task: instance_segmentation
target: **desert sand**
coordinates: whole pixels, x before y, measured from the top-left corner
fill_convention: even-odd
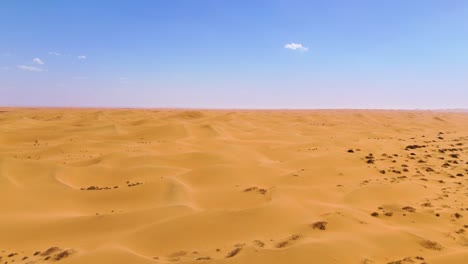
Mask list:
[[[0,263],[297,263],[468,263],[468,112],[358,110],[312,110],[308,111],[124,109],[80,109],[2,108],[0,117]]]

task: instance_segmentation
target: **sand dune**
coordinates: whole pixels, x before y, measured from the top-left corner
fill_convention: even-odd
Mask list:
[[[468,114],[463,112],[332,110],[302,111],[256,111],[89,109],[25,109],[3,108],[0,115],[0,263],[367,263],[468,263]]]

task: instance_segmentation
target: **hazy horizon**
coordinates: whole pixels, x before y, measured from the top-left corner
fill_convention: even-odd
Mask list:
[[[74,2],[54,1],[1,1],[0,16],[2,39],[0,48],[0,106],[9,107],[179,108],[196,109],[374,109],[455,110],[468,108],[468,1],[396,1],[386,2],[364,1],[264,1],[138,1],[130,3],[125,1],[87,1]]]
[[[277,111],[328,111],[326,110],[335,111],[417,111],[448,112],[468,112],[468,108],[324,108],[282,108],[278,107],[264,108],[245,108],[237,107],[239,108],[231,107],[186,107],[171,106],[163,107],[142,107],[134,106],[136,107],[126,106],[64,106],[56,105],[58,106],[36,105],[22,105],[16,106],[12,105],[0,106],[1,109],[6,109],[10,108],[15,109],[33,109],[37,108],[44,109],[114,109],[119,109],[126,110],[124,109],[145,110],[189,110],[212,111]]]

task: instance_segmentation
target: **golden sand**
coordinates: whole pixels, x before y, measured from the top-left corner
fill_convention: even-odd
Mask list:
[[[95,109],[5,109],[0,112],[0,263],[194,263],[390,263],[468,263],[468,162],[468,114],[424,111],[360,111],[356,110],[288,111],[254,111]]]

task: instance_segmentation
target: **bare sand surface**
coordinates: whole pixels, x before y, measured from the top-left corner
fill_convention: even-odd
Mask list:
[[[468,114],[461,112],[334,110],[289,111],[84,109],[26,109],[2,108],[0,112],[0,263],[274,263],[468,263]]]

